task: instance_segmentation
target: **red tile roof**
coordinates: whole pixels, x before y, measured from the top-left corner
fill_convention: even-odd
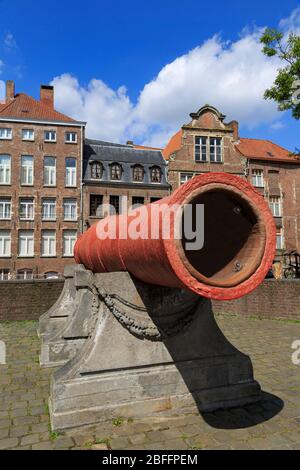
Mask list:
[[[161,151],[164,149],[160,148],[154,147],[145,146],[141,145],[133,144],[133,146],[135,149],[148,150],[157,150]]]
[[[170,155],[180,148],[182,144],[182,134],[183,132],[181,128],[178,132],[171,137],[167,145],[163,150],[163,152],[162,152],[165,159],[165,160],[169,160]]]
[[[50,121],[75,122],[75,120],[63,114],[58,112],[50,107],[39,101],[23,93],[20,93],[15,96],[14,100],[6,104],[0,104],[0,117],[14,118],[25,119],[30,119]]]
[[[290,152],[286,149],[268,140],[257,139],[247,138],[240,138],[240,142],[236,144],[236,147],[242,155],[252,159],[257,159],[271,161],[277,161],[293,163],[300,161],[297,157],[293,157]]]

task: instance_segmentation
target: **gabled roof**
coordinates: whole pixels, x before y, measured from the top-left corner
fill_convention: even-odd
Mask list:
[[[0,104],[0,118],[8,118],[27,119],[51,121],[57,121],[75,123],[77,121],[55,110],[41,102],[35,99],[24,93],[16,94],[15,97],[11,102],[4,104]]]
[[[182,134],[183,132],[181,128],[177,133],[172,136],[169,141],[165,148],[164,148],[162,152],[165,159],[165,160],[169,160],[170,155],[181,148],[182,142]]]
[[[260,160],[296,163],[300,160],[292,156],[290,152],[286,149],[268,140],[247,138],[240,138],[240,141],[236,145],[236,147],[242,155],[251,159],[256,159]]]

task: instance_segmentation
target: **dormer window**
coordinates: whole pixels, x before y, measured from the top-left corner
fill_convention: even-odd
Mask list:
[[[161,181],[162,173],[160,167],[156,166],[152,166],[154,167],[150,168],[150,174],[151,182],[158,183],[162,182]]]
[[[122,170],[122,169],[121,165],[117,163],[113,163],[111,166],[110,170],[111,174],[111,180],[121,180]]]
[[[134,165],[133,168],[133,181],[138,182],[139,182],[143,181],[144,177],[144,170],[142,166],[140,165]]]
[[[94,179],[101,179],[103,174],[103,167],[102,163],[98,162],[92,162],[91,165],[91,178]]]

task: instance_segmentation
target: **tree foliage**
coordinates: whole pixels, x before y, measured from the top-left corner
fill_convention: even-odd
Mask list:
[[[293,118],[300,119],[300,37],[294,33],[290,33],[286,39],[283,33],[275,29],[267,28],[259,40],[263,45],[262,52],[269,57],[278,56],[286,65],[279,69],[273,85],[265,91],[264,98],[273,100],[278,103],[278,109],[282,111],[284,110],[291,109]]]

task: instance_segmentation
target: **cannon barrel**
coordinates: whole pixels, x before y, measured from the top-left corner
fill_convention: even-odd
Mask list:
[[[75,260],[94,272],[127,271],[143,282],[170,287],[185,288],[205,297],[221,300],[228,300],[240,297],[252,291],[263,281],[274,258],[276,241],[276,230],[273,217],[265,200],[250,184],[240,177],[224,173],[206,173],[193,178],[178,189],[171,195],[151,204],[145,205],[142,211],[105,217],[90,228],[78,238],[74,250]],[[191,225],[195,228],[197,209],[201,203],[204,208],[204,246],[199,249],[190,249],[190,240],[186,238],[184,229],[181,237],[175,237],[173,229],[177,223],[182,227],[187,216],[186,207],[190,204],[192,214]],[[115,236],[100,237],[112,221],[116,227]],[[130,231],[134,224],[140,231],[140,237],[131,236]],[[169,236],[165,236],[165,223],[168,218],[172,229]],[[156,236],[151,232],[154,226]],[[178,208],[172,211],[172,207]]]

